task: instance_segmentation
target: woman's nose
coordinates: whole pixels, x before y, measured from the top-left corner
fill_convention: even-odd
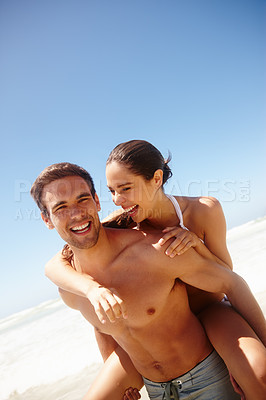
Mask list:
[[[115,205],[120,206],[122,204],[124,200],[123,196],[120,196],[122,195],[116,192],[115,193],[113,197],[113,203],[114,201]]]

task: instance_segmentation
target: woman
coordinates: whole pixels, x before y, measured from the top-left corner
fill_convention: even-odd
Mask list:
[[[160,241],[161,245],[170,239],[166,254],[171,257],[178,256],[192,247],[200,254],[217,262],[226,268],[232,268],[232,262],[226,246],[226,226],[223,212],[217,199],[206,197],[196,198],[166,195],[163,190],[163,186],[171,175],[171,170],[159,151],[147,141],[135,140],[117,145],[108,158],[106,169],[107,184],[115,204],[123,208],[116,216],[110,216],[105,223],[110,226],[134,228],[142,230],[157,229],[163,230],[164,235]],[[263,399],[265,395],[265,377],[266,373],[265,356],[265,349],[253,331],[242,318],[229,307],[221,303],[223,295],[213,295],[188,286],[189,301],[192,311],[199,316],[214,347],[224,360],[229,370],[245,394],[246,400]],[[88,276],[79,274],[58,254],[46,267],[46,275],[60,287],[86,297],[90,300],[103,323],[106,316],[111,320],[121,317],[126,317],[126,307],[120,299],[108,289],[101,287]],[[93,384],[88,398],[97,400],[105,398],[98,388],[102,385],[103,376],[106,376],[105,385],[111,385],[111,381],[120,383],[110,390],[114,399],[139,399],[138,391],[129,389],[123,398],[123,391],[133,382],[140,388],[138,376],[125,356],[126,369],[131,372],[125,375],[122,358],[116,354],[108,358],[111,352],[105,344],[104,348],[99,344],[104,358],[108,360],[100,376],[101,385]]]

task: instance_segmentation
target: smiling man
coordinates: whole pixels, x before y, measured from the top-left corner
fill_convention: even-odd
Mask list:
[[[63,240],[68,243],[71,247],[86,249],[92,247],[97,243],[98,239],[100,221],[92,215],[94,208],[90,206],[97,204],[96,215],[100,208],[98,198],[96,193],[92,194],[87,182],[82,177],[70,176],[65,179],[61,179],[53,181],[46,185],[42,198],[43,204],[49,204],[49,212],[46,208],[41,214],[44,221],[50,229],[55,228]]]
[[[201,256],[193,248],[181,256],[173,258],[166,257],[164,253],[165,247],[158,244],[160,232],[145,233],[133,230],[120,230],[102,227],[98,214],[100,204],[90,175],[80,167],[66,162],[49,166],[41,173],[32,186],[31,193],[41,211],[43,220],[50,230],[55,228],[63,240],[67,242],[67,252],[73,267],[78,271],[89,275],[98,282],[120,296],[127,306],[128,318],[118,319],[114,322],[101,323],[92,305],[86,298],[61,290],[61,296],[67,305],[80,311],[87,320],[94,326],[98,336],[109,343],[110,352],[126,352],[135,367],[143,377],[149,396],[154,399],[171,398],[189,399],[192,393],[195,399],[209,400],[220,399],[227,400],[240,399],[232,387],[227,370],[222,360],[213,349],[198,319],[190,310],[185,283],[213,293],[220,292],[227,294],[231,302],[253,326],[255,320],[259,321],[258,334],[264,336],[265,322],[262,312],[246,284],[238,275]],[[92,400],[114,399],[112,393],[106,394],[103,384],[100,394],[94,395],[90,388],[86,398]]]

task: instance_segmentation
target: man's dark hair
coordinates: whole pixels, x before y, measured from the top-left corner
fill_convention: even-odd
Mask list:
[[[84,179],[87,183],[90,189],[91,193],[94,199],[96,193],[92,177],[86,170],[81,167],[77,165],[66,162],[58,163],[49,166],[42,171],[33,184],[30,192],[32,196],[42,213],[48,218],[49,214],[45,206],[42,201],[42,197],[44,186],[56,180],[64,178],[70,176],[78,176]]]

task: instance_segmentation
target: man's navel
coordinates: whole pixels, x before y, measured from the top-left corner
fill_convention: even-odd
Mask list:
[[[161,371],[163,370],[163,368],[160,363],[155,361],[153,364],[153,366],[156,370]]]

